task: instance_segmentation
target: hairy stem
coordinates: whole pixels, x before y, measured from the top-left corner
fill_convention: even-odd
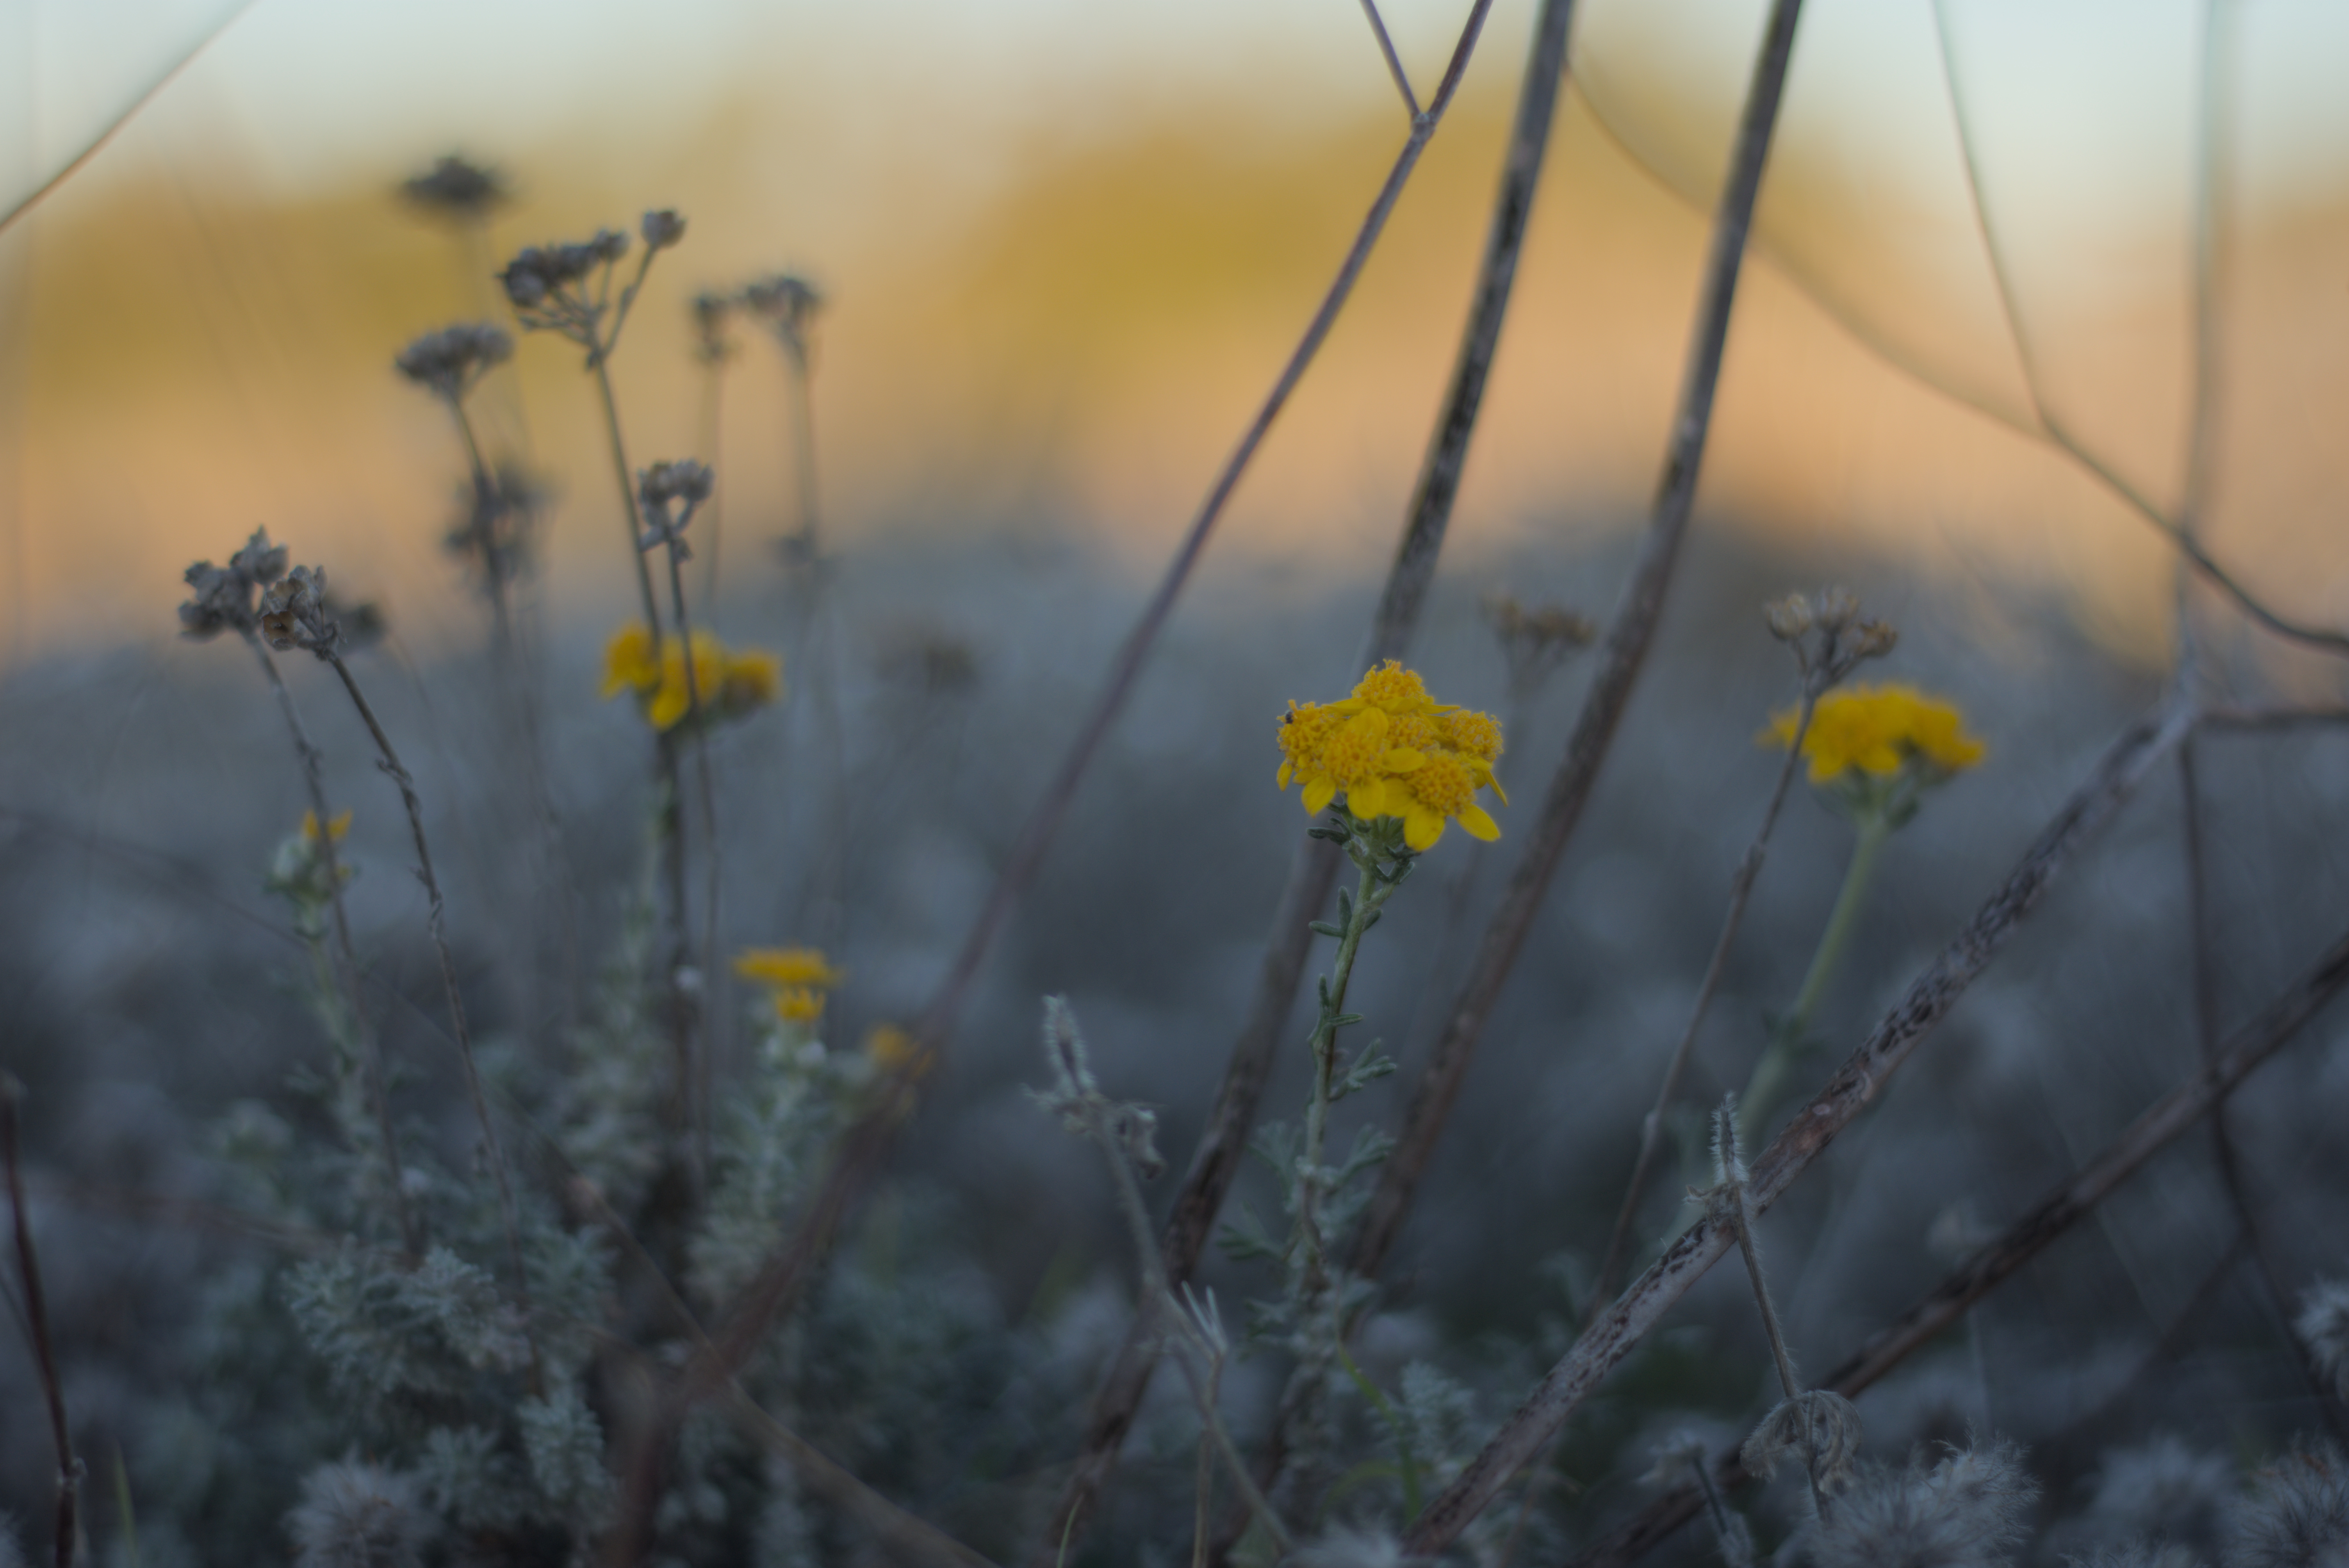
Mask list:
[[[1842,884],[1798,992],[1785,1014],[1777,1019],[1750,1078],[1740,1108],[1742,1136],[1756,1138],[1806,1046],[1810,1022],[1849,942],[1883,847],[1893,829],[1881,814],[1872,812],[1858,819],[1854,847]]]
[[[381,767],[399,790],[418,859],[418,874],[428,897],[428,928],[440,972],[452,1037],[458,1047],[468,1095],[483,1139],[496,1190],[513,1278],[513,1291],[523,1316],[530,1351],[532,1391],[540,1392],[543,1377],[516,1204],[507,1164],[482,1087],[452,956],[446,939],[443,895],[434,871],[423,820],[423,808],[413,780],[345,661],[331,651],[326,655],[378,748]]]

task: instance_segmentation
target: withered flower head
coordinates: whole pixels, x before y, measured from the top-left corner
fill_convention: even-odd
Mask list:
[[[511,193],[498,173],[455,154],[440,157],[429,172],[402,181],[399,192],[409,203],[429,213],[463,221],[477,221],[511,200]]]
[[[459,324],[419,336],[398,355],[394,365],[400,374],[451,405],[460,401],[489,369],[511,357],[513,350],[512,338],[500,327],[488,324]]]
[[[648,550],[665,543],[677,551],[680,561],[691,556],[681,535],[697,508],[711,494],[715,478],[709,466],[688,459],[657,463],[640,472],[638,492],[647,527],[638,547]]]
[[[224,630],[251,631],[255,625],[254,595],[285,573],[288,554],[285,547],[272,547],[264,530],[256,530],[243,547],[232,555],[225,569],[202,560],[189,567],[183,578],[194,591],[193,597],[179,608],[184,634],[198,639],[208,638]]]
[[[778,273],[754,282],[743,288],[740,302],[767,325],[787,350],[797,356],[806,354],[806,330],[825,303],[820,292],[810,283],[797,275]]]
[[[686,227],[685,220],[675,211],[664,209],[646,211],[641,219],[639,232],[648,249],[656,251],[672,247],[681,242]]]
[[[338,626],[326,601],[326,576],[323,568],[296,566],[280,582],[268,589],[260,602],[259,630],[265,640],[279,653],[303,647],[326,659],[335,652],[339,639]]]

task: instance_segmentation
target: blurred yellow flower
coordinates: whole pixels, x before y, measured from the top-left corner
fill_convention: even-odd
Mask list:
[[[916,1073],[926,1072],[932,1058],[911,1032],[895,1024],[885,1022],[874,1025],[867,1033],[864,1044],[864,1054],[883,1072],[895,1073],[911,1067]]]
[[[821,990],[802,986],[789,986],[776,990],[771,998],[777,1018],[789,1023],[812,1023],[822,1016],[825,1005],[825,995]]]
[[[674,636],[663,638],[656,658],[651,633],[643,624],[632,623],[620,628],[606,644],[602,695],[607,699],[626,692],[636,694],[648,722],[662,732],[677,727],[692,710],[697,694],[705,717],[719,719],[738,717],[777,700],[782,693],[781,659],[773,653],[754,649],[729,651],[716,634],[698,630],[692,634],[692,682],[688,682],[684,642]]]
[[[1405,841],[1414,851],[1430,849],[1454,820],[1475,838],[1497,839],[1499,826],[1475,799],[1475,790],[1490,786],[1504,801],[1491,767],[1504,748],[1500,724],[1491,716],[1434,702],[1419,675],[1391,660],[1366,674],[1348,698],[1327,705],[1292,702],[1276,738],[1284,756],[1276,778],[1278,789],[1301,780],[1303,806],[1309,816],[1320,813],[1343,790],[1349,812],[1361,821],[1392,816],[1403,821]]]
[[[347,809],[331,819],[327,827],[327,836],[334,842],[341,842],[347,836],[352,818],[352,811]],[[300,828],[301,838],[308,844],[316,844],[319,841],[318,822],[315,810],[305,810]]]
[[[1884,779],[1898,773],[1914,760],[1936,774],[1953,774],[1979,764],[1986,754],[1985,743],[1965,732],[1962,716],[1952,704],[1902,684],[1859,685],[1829,692],[1818,700],[1802,746],[1810,781],[1824,784],[1853,770]],[[1790,710],[1777,714],[1757,740],[1761,745],[1791,746],[1800,712]]]
[[[822,951],[805,946],[747,949],[734,959],[733,967],[737,975],[780,989],[827,990],[839,987],[847,977],[844,972],[833,967]]]

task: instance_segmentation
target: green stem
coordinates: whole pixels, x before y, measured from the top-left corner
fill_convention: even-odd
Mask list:
[[[1812,1016],[1834,974],[1855,927],[1883,846],[1893,830],[1887,812],[1872,811],[1857,818],[1857,838],[1844,881],[1803,983],[1787,1012],[1778,1020],[1740,1102],[1741,1132],[1750,1144],[1756,1142],[1763,1121],[1784,1086],[1803,1047]]]
[[[1298,1228],[1307,1248],[1309,1277],[1317,1289],[1326,1286],[1326,1239],[1320,1233],[1319,1220],[1329,1109],[1333,1099],[1338,1033],[1349,981],[1361,938],[1389,888],[1379,880],[1376,859],[1357,855],[1360,877],[1328,985],[1326,1004],[1309,1044],[1314,1062],[1313,1089],[1308,1111],[1304,1172],[1299,1191]]]

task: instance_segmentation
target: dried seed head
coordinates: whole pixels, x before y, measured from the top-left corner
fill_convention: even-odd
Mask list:
[[[2030,1515],[2039,1493],[2013,1445],[2001,1441],[1986,1449],[1951,1449],[1930,1468],[1916,1455],[1900,1470],[1873,1469],[1846,1494],[1810,1535],[1811,1556],[1817,1568],[2001,1568],[2028,1535]]]
[[[501,328],[490,324],[459,324],[415,338],[396,358],[395,366],[402,376],[451,404],[458,404],[488,370],[512,357],[513,339]]]
[[[1158,1122],[1154,1112],[1143,1107],[1129,1104],[1118,1108],[1113,1117],[1112,1129],[1121,1146],[1143,1181],[1153,1181],[1164,1171],[1166,1163],[1154,1143]]]
[[[709,467],[690,459],[656,463],[640,475],[640,497],[648,507],[665,507],[675,500],[695,505],[709,497],[715,479]]]
[[[1809,632],[1814,623],[1812,608],[1807,599],[1800,593],[1790,593],[1782,599],[1771,602],[1764,606],[1765,618],[1773,635],[1785,642],[1797,642]]]
[[[2329,1382],[2337,1398],[2349,1402],[2349,1281],[2324,1281],[2313,1285],[2302,1297],[2302,1309],[2292,1324],[2321,1376]]]
[[[496,171],[475,164],[457,154],[440,157],[429,172],[402,181],[399,193],[411,204],[429,214],[463,222],[479,221],[511,200],[511,193]]]
[[[686,229],[685,220],[673,210],[647,211],[641,218],[639,232],[647,248],[656,252],[674,246],[681,242]]]
[[[195,562],[185,573],[184,579],[195,591],[192,598],[179,608],[184,634],[200,640],[227,630],[249,631],[256,627],[255,594],[276,582],[285,572],[288,556],[285,548],[271,546],[264,530],[256,530],[245,545],[231,556],[227,568],[216,567],[207,561]]]
[[[2226,1558],[2230,1568],[2339,1568],[2349,1562],[2349,1459],[2329,1442],[2297,1449],[2257,1475],[2250,1497],[2237,1509],[2233,1520],[2235,1538]]]
[[[1821,1492],[1832,1494],[1850,1480],[1862,1432],[1860,1416],[1850,1401],[1828,1390],[1811,1390],[1782,1401],[1766,1415],[1740,1449],[1741,1461],[1748,1470],[1766,1480],[1783,1460],[1790,1459],[1809,1468]]]
[[[336,653],[340,638],[338,626],[326,601],[326,576],[323,568],[297,566],[263,595],[259,608],[259,631],[274,650],[284,652],[299,648],[310,650],[323,659]]]

